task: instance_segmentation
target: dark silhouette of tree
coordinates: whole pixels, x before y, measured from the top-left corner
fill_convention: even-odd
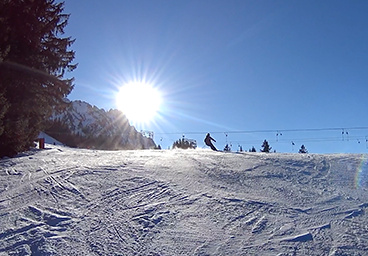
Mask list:
[[[231,150],[231,148],[227,143],[225,147],[224,148],[225,153],[226,152],[230,152]]]
[[[181,138],[183,139],[180,139],[174,142],[172,148],[191,149],[195,149],[197,147],[197,143],[193,140],[189,140],[185,138]]]
[[[249,152],[257,152],[254,146],[253,145],[251,149],[249,149]]]
[[[271,148],[267,140],[264,140],[264,141],[261,147],[262,147],[261,150],[261,152],[264,152],[269,153],[272,148],[272,146]]]
[[[75,69],[76,65],[70,64],[74,58],[75,52],[67,49],[75,42],[69,37],[60,37],[63,33],[69,17],[69,14],[62,14],[64,3],[58,3],[54,0],[0,0],[0,100],[1,104],[0,115],[0,156],[12,156],[19,152],[29,149],[39,132],[43,129],[45,122],[51,115],[54,108],[58,108],[64,104],[63,99],[71,92],[73,79],[63,79],[64,74]]]
[[[302,146],[301,144],[301,148],[299,149],[299,153],[308,153],[308,151],[303,144]]]
[[[9,102],[8,104],[5,98],[1,92],[0,93],[0,107],[1,105],[0,112],[0,137],[1,135],[2,134],[4,130],[3,121],[4,116],[9,106]]]

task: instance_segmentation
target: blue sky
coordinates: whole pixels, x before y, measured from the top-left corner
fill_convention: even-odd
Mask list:
[[[235,151],[240,144],[245,151],[254,146],[258,151],[265,138],[277,152],[297,152],[302,143],[312,153],[355,152],[368,153],[368,129],[354,129],[367,126],[368,91],[368,1],[362,0],[346,1],[297,1],[199,0],[195,1],[163,0],[136,0],[80,1],[65,0],[65,12],[71,14],[65,34],[76,39],[72,49],[76,51],[76,61],[80,65],[70,75],[75,77],[75,88],[69,96],[71,100],[79,99],[106,110],[116,107],[115,97],[121,86],[133,80],[148,81],[161,92],[163,100],[158,117],[148,124],[136,124],[137,130],[154,130],[156,142],[166,148],[185,133],[186,138],[197,139],[199,148],[204,146],[203,139],[206,132],[210,132],[217,141],[216,146],[222,150],[227,140]]]

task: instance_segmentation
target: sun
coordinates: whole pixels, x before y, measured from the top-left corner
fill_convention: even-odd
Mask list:
[[[131,82],[121,87],[116,97],[116,102],[117,108],[123,112],[127,117],[130,122],[135,123],[146,123],[152,120],[156,115],[159,110],[161,102],[161,97],[159,92],[151,85],[146,83],[138,82]]]

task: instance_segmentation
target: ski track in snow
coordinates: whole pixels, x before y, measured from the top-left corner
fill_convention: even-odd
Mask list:
[[[367,187],[355,188],[355,173],[360,163],[361,155],[347,154],[333,155],[261,153],[223,153],[206,150],[120,151],[102,151],[78,149],[47,145],[48,149],[41,151],[34,150],[11,159],[0,159],[0,255],[251,255],[365,255],[368,248],[368,233],[367,216],[368,198]]]

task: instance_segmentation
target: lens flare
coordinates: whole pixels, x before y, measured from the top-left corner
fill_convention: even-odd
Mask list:
[[[357,170],[355,177],[355,188],[360,188],[368,186],[368,155],[362,155],[361,161]]]

